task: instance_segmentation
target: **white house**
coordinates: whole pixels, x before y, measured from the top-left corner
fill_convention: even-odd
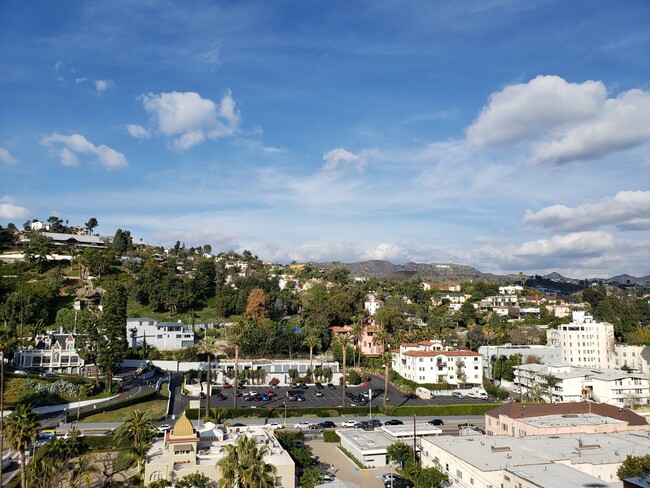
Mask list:
[[[35,346],[24,347],[17,350],[14,356],[14,364],[18,369],[29,368],[41,368],[49,371],[76,374],[81,373],[84,365],[84,360],[80,358],[75,346],[75,335],[65,332],[61,330],[58,332],[49,331],[42,335],[37,335],[35,339]]]
[[[408,343],[400,345],[400,348],[393,351],[392,369],[405,378],[420,383],[447,383],[451,385],[469,384],[481,385],[483,377],[481,355],[475,352],[463,350],[457,351],[446,350],[440,341],[425,341],[418,343]]]
[[[378,309],[384,306],[384,302],[380,299],[376,299],[374,295],[369,295],[368,300],[364,304],[364,309],[372,316],[374,316]]]
[[[520,285],[506,285],[508,286],[503,286],[499,287],[499,294],[502,295],[515,295],[519,293],[523,292],[524,288]]]
[[[158,322],[154,319],[150,318],[127,318],[126,329],[127,339],[131,348],[147,346],[148,347],[154,347],[160,350],[177,350],[194,344],[194,333],[191,327],[183,324],[182,322]]]

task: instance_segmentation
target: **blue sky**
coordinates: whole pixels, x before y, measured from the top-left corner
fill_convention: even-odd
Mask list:
[[[76,225],[96,216],[99,234],[112,235],[117,228],[129,229],[137,241],[170,246],[179,240],[188,247],[211,244],[215,252],[249,249],[264,259],[278,262],[383,259],[395,262],[452,262],[472,265],[485,272],[561,273],[573,277],[650,274],[650,3],[645,0],[607,1],[313,1],[42,1],[2,0],[0,8],[0,224],[58,216]]]

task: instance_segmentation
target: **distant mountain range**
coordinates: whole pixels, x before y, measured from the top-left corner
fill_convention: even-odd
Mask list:
[[[349,270],[353,276],[366,277],[374,277],[382,279],[395,279],[399,281],[417,278],[434,283],[438,283],[480,278],[501,283],[511,283],[519,280],[519,274],[500,275],[481,272],[471,266],[449,263],[416,263],[410,262],[402,265],[398,265],[382,260],[370,260],[353,263],[327,262],[321,263],[311,262],[310,265],[323,269],[331,269],[335,267],[343,267]],[[565,286],[556,286],[562,284],[575,286],[575,291],[586,286],[591,282],[597,281],[607,283],[650,285],[650,276],[638,278],[627,274],[620,275],[609,278],[597,278],[586,280],[567,278],[556,272],[543,276],[526,276],[526,284],[533,286],[540,286],[568,291]]]

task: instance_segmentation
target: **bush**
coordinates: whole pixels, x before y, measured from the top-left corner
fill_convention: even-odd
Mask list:
[[[340,442],[340,438],[336,432],[332,430],[325,430],[323,433],[323,438],[324,442],[336,443]]]
[[[350,370],[347,375],[347,381],[349,384],[356,385],[360,384],[362,381],[361,375],[355,370]]]

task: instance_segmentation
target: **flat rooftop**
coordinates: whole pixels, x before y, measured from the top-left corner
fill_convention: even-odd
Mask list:
[[[562,464],[545,464],[543,465],[537,465],[523,466],[504,469],[508,472],[520,478],[537,487],[544,488],[552,488],[564,486],[583,487],[623,487],[622,481],[618,480],[614,482],[605,482],[597,478]]]
[[[554,415],[531,417],[519,419],[522,423],[540,428],[561,427],[600,425],[607,424],[621,424],[625,426],[626,422],[619,420],[594,414],[587,413],[579,414]]]
[[[572,465],[591,464],[595,465],[621,463],[627,455],[642,456],[650,452],[650,437],[647,431],[629,431],[610,434],[586,434],[547,436],[531,436],[519,439],[503,436],[472,436],[468,437],[438,436],[421,438],[422,448],[425,452],[434,447],[441,449],[483,471],[491,471],[509,467],[543,464],[554,462],[567,461]]]

